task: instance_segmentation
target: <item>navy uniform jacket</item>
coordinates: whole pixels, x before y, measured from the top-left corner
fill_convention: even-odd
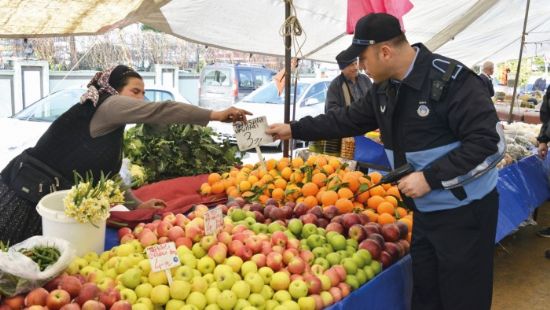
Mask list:
[[[332,109],[338,109],[346,106],[345,97],[342,90],[342,86],[346,81],[345,75],[341,74],[333,80],[330,85],[327,92],[327,96],[325,104],[325,112]],[[366,94],[368,90],[372,87],[372,83],[369,78],[365,75],[360,73],[357,77],[356,83],[363,91]],[[353,93],[350,86],[347,84],[352,102],[361,98],[354,98]]]
[[[441,78],[448,66],[450,59],[431,53],[423,44],[416,44],[419,50],[412,72],[400,83],[386,81],[379,84],[375,83],[366,96],[343,109],[330,111],[314,118],[309,116],[291,123],[292,134],[293,138],[304,140],[332,139],[357,135],[379,128],[387,155],[394,168],[402,165],[407,162],[413,165],[416,171],[423,171],[432,191],[422,197],[413,200],[408,198],[406,203],[413,203],[419,211],[431,211],[455,208],[469,203],[483,197],[495,188],[498,175],[493,163],[501,158],[505,145],[501,133],[497,132],[498,118],[493,104],[479,76],[462,64],[458,64],[452,75],[444,94],[439,101],[431,100],[432,80]],[[462,188],[467,197],[457,198],[451,188]]]
[[[492,81],[489,77],[484,74],[479,74],[480,78],[482,79],[485,84],[491,98],[492,97],[493,97],[495,93],[494,91],[494,87],[493,86]]]

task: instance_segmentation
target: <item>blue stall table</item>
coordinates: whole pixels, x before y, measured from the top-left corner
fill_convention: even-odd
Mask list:
[[[530,156],[500,170],[497,186],[500,195],[499,200],[500,205],[499,211],[496,238],[495,242],[499,241],[517,228],[520,223],[525,220],[534,209],[550,198],[550,190],[548,176],[548,168],[550,164],[550,157],[543,161],[535,156]],[[332,310],[341,309],[390,309],[394,310],[405,309],[410,309],[410,300],[412,293],[412,269],[411,256],[407,255],[390,267],[382,272],[372,280],[353,292],[341,301],[328,308]],[[107,231],[105,249],[109,249],[118,244],[116,229],[108,228]]]

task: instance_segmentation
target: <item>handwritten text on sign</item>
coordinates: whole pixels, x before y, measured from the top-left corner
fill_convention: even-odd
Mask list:
[[[204,218],[205,235],[215,235],[218,231],[218,230],[222,228],[223,224],[223,213],[221,207],[217,207],[205,213]]]
[[[167,243],[159,244],[152,246],[146,248],[147,255],[150,261],[151,269],[154,272],[165,270],[170,268],[180,266],[180,261],[177,255],[175,243],[173,242],[169,242]]]
[[[244,151],[265,144],[273,142],[272,136],[266,134],[265,132],[267,128],[267,121],[265,116],[260,117],[248,120],[246,123],[238,122],[234,123],[233,126],[239,150]]]

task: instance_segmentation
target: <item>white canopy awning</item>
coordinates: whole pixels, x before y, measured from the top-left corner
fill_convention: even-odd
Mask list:
[[[284,0],[120,0],[114,1],[74,0],[0,0],[0,37],[25,37],[100,33],[116,28],[139,22],[190,41],[212,46],[248,52],[275,55],[284,55],[284,46],[280,31],[284,18]],[[403,17],[409,42],[423,42],[437,52],[457,59],[471,66],[488,59],[497,62],[518,57],[526,0],[411,0],[415,7]],[[351,35],[345,35],[347,0],[293,0],[297,16],[305,33],[298,41],[303,42],[302,53],[306,58],[334,62],[334,56],[351,43]],[[524,55],[550,54],[550,6],[547,0],[531,0],[525,51]]]

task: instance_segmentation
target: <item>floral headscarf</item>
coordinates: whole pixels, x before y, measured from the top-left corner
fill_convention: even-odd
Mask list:
[[[97,72],[90,82],[87,84],[88,90],[80,97],[80,103],[83,104],[87,101],[91,101],[95,108],[97,105],[99,100],[99,96],[106,93],[112,95],[117,95],[118,93],[109,83],[109,79],[114,69],[119,66],[114,66],[102,72]]]

